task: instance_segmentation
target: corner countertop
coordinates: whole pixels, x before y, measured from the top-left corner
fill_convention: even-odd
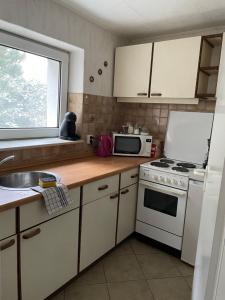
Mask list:
[[[80,159],[68,160],[60,162],[42,165],[38,167],[26,168],[14,171],[29,171],[33,170],[38,171],[47,171],[55,173],[61,177],[61,182],[68,186],[70,188],[81,186],[87,183],[131,169],[141,164],[151,160],[150,158],[130,157],[117,157],[113,156],[104,158],[94,156],[92,157],[84,158]],[[18,190],[15,191],[3,189],[0,189],[0,211],[2,211],[20,206],[30,202],[42,199],[41,195],[31,190],[30,191]]]

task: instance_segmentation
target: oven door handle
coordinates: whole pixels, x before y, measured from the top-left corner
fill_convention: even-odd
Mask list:
[[[174,188],[166,187],[161,188],[156,184],[148,182],[142,180],[141,179],[139,183],[150,188],[155,191],[163,193],[165,193],[176,196],[186,196],[187,194],[187,192],[186,191],[176,190]]]

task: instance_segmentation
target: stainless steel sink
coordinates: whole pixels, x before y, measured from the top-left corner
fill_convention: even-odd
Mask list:
[[[60,179],[56,174],[48,172],[34,171],[30,172],[22,172],[12,173],[5,175],[0,176],[0,188],[12,190],[28,190],[33,187],[38,186],[40,177],[41,178],[52,177],[57,180],[55,181],[60,181]]]

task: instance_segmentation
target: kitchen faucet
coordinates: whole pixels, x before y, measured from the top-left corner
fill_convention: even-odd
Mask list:
[[[11,160],[14,160],[15,156],[16,155],[10,155],[12,156],[8,156],[1,160],[0,161],[0,165],[1,165]]]

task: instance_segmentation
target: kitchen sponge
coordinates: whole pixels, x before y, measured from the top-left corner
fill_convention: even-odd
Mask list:
[[[39,181],[39,186],[43,187],[41,188],[55,187],[56,185],[56,179],[52,177],[48,177],[44,178],[40,178]]]

